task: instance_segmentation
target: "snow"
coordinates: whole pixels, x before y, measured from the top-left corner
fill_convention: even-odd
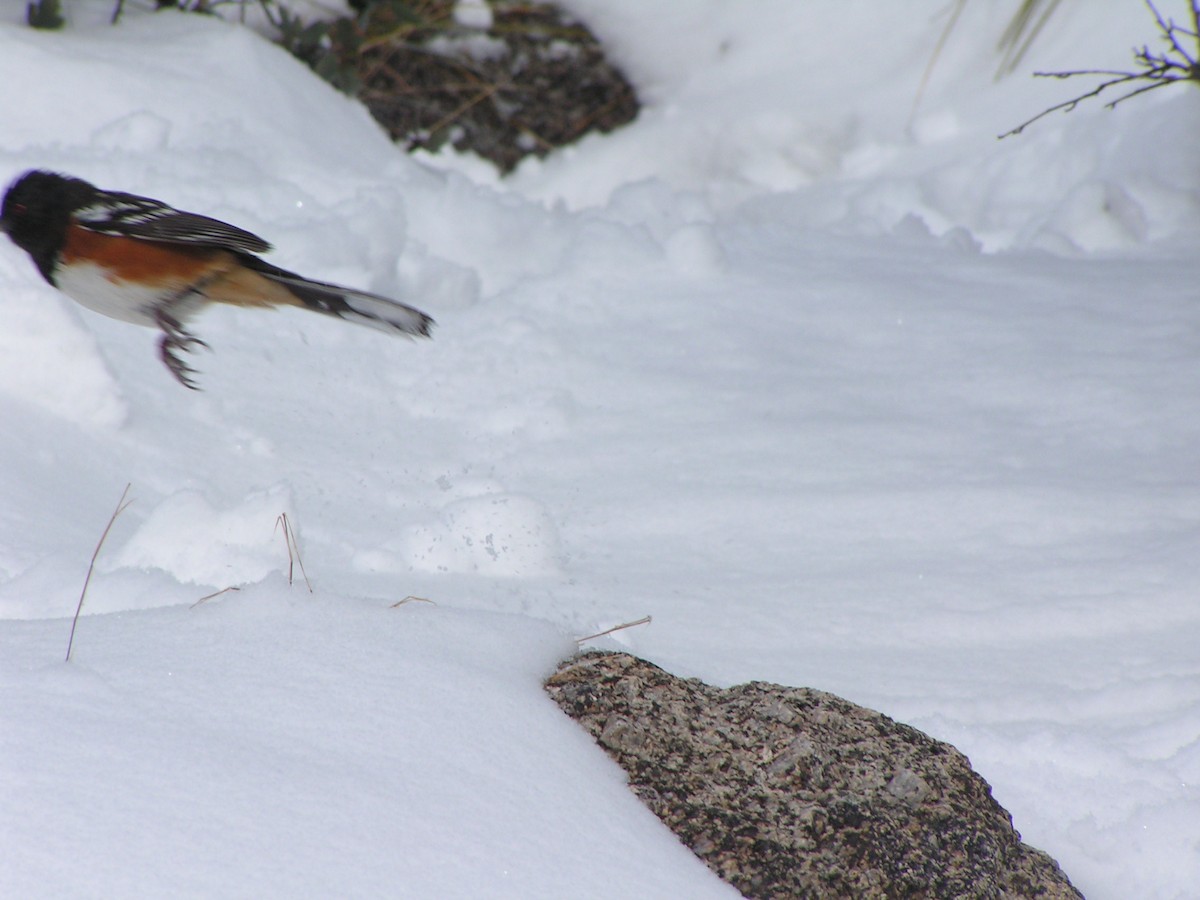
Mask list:
[[[1200,181],[1192,149],[1200,120],[1194,89],[1171,86],[1109,111],[1092,102],[998,142],[995,136],[1086,85],[1029,79],[1031,70],[1128,65],[1130,46],[1154,40],[1153,21],[1139,3],[1063,4],[1017,74],[994,81],[1004,4],[968,4],[918,99],[916,94],[950,7],[938,2],[806,4],[573,0],[649,102],[634,125],[523,166],[504,182],[471,158],[404,156],[358,107],[250,31],[210,19],[128,10],[119,28],[104,24],[109,4],[73,4],[63,33],[0,25],[0,115],[0,180],[43,166],[228,220],[272,240],[277,265],[410,301],[439,319],[432,342],[405,342],[301,312],[207,311],[195,329],[215,350],[195,356],[203,393],[185,392],[157,361],[153,332],[92,314],[51,290],[15,246],[0,247],[0,762],[0,896],[733,897],[630,795],[617,768],[541,694],[539,682],[582,636],[650,613],[654,622],[592,643],[627,648],[677,673],[727,685],[756,678],[832,691],[918,727],[966,751],[1028,841],[1052,854],[1088,898],[1192,898],[1200,881],[1200,533],[1197,263]],[[89,559],[126,483],[133,499],[99,553],[69,663],[61,661]],[[285,545],[281,513],[295,534],[311,594]]]

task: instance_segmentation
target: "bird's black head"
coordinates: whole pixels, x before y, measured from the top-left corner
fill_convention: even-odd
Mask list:
[[[96,191],[94,187],[86,181],[41,170],[32,170],[18,177],[9,187],[0,206],[0,231],[6,232],[15,244],[28,252],[44,276],[51,281],[53,262],[62,245],[71,214],[89,203]]]

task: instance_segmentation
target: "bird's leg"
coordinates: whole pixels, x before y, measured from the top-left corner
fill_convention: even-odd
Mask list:
[[[209,349],[209,345],[186,330],[175,316],[171,314],[169,307],[164,305],[155,311],[154,317],[163,334],[159,344],[160,358],[172,374],[181,384],[190,389],[199,390],[192,377],[197,372],[177,354],[190,351],[197,346]]]

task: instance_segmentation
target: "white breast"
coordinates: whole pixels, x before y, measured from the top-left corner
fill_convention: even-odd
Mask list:
[[[56,286],[75,301],[92,310],[112,318],[140,325],[156,326],[152,310],[162,299],[156,291],[133,284],[109,278],[105,270],[98,266],[75,263],[56,274]]]

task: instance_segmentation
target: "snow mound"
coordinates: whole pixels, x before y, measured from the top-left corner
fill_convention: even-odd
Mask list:
[[[294,551],[288,548],[295,514],[288,518],[292,507],[290,491],[282,486],[255,492],[230,508],[217,509],[197,490],[178,491],[158,503],[128,540],[109,557],[108,570],[124,567],[162,570],[180,582],[221,587],[236,586],[260,581],[270,573],[286,571]]]

